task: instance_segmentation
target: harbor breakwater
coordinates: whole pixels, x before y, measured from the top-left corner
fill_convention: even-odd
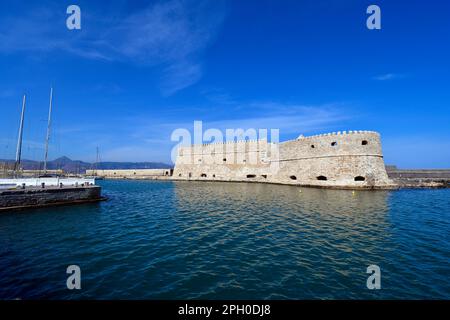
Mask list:
[[[100,201],[106,199],[101,196],[101,186],[91,185],[89,186],[82,186],[76,187],[72,186],[54,187],[38,188],[40,187],[28,187],[24,189],[4,190],[0,191],[0,212],[9,210],[42,207],[69,204],[75,204],[79,203]]]
[[[450,170],[436,169],[420,169],[414,170],[398,169],[393,166],[386,166],[387,175],[395,184],[385,189],[414,188],[450,188]],[[173,169],[167,169],[163,171],[151,169],[123,169],[119,170],[100,170],[96,171],[92,170],[87,170],[87,176],[91,176],[95,175],[100,178],[115,180],[142,180],[185,181],[186,179],[172,175]],[[210,177],[201,177],[201,179],[187,179],[191,181],[222,181],[212,176]],[[253,179],[243,182],[262,183],[281,184],[260,179]],[[301,184],[300,182],[290,181],[289,185],[308,187],[308,185]],[[330,187],[334,189],[352,189],[352,187]],[[309,185],[309,187],[324,188],[320,186],[313,186]]]

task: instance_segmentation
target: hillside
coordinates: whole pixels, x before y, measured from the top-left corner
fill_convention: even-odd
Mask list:
[[[48,162],[46,167],[50,170],[62,169],[66,172],[75,173],[83,173],[87,170],[95,168],[100,169],[158,169],[171,168],[172,166],[168,164],[157,162],[100,162],[95,164],[78,160],[72,160],[69,158],[64,156]],[[38,170],[43,168],[43,162],[31,160],[22,160],[21,163],[22,168],[26,170]],[[0,160],[3,163],[13,164],[15,160]]]

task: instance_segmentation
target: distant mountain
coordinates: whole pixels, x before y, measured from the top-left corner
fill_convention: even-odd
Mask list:
[[[172,166],[168,164],[157,162],[101,162],[94,164],[77,160],[72,160],[69,158],[64,156],[47,162],[47,169],[52,170],[61,169],[69,173],[85,173],[85,171],[96,168],[99,169],[161,169],[172,168]],[[43,162],[31,160],[22,160],[21,163],[22,168],[26,170],[43,170]],[[14,160],[0,160],[0,163],[14,164]]]

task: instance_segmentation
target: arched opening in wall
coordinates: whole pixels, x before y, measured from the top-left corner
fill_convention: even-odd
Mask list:
[[[257,176],[253,174],[250,174],[245,177],[250,178],[254,178]]]
[[[368,141],[367,140],[363,140],[362,143],[362,145],[367,145],[368,143]]]
[[[168,170],[167,172],[166,170],[165,175],[168,176],[169,174]]]
[[[190,172],[189,171],[188,177],[191,178],[192,177],[192,173]]]
[[[132,173],[135,175],[136,175],[136,172]]]
[[[311,148],[315,148],[315,145],[311,145]]]
[[[181,173],[177,176],[181,177],[183,175]]]
[[[324,181],[328,180],[326,179],[328,178],[322,175],[319,176],[317,176],[317,180]]]
[[[207,174],[203,173],[202,172],[201,177],[207,177]]]
[[[331,146],[334,146],[332,147],[337,146],[337,142],[335,141],[333,142],[331,142]]]
[[[262,174],[264,175],[260,175],[265,179],[267,178],[267,175],[266,174]]]
[[[361,176],[356,176],[354,179],[354,181],[365,181],[365,177]]]
[[[297,180],[297,177],[293,175],[291,175],[290,178],[292,180]]]

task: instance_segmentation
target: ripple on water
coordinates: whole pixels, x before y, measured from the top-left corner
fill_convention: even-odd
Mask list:
[[[449,262],[450,256],[450,190],[417,190],[358,192],[354,197],[350,191],[311,189],[286,186],[237,183],[132,181],[102,181],[103,189],[111,200],[98,204],[42,209],[21,213],[8,213],[0,215],[0,299],[24,298],[71,299],[87,298],[104,299],[178,299],[182,298],[225,299],[305,299],[450,298]],[[66,266],[77,263],[82,269],[82,290],[76,293],[65,289]],[[382,291],[369,291],[366,287],[366,267],[375,263],[382,268]]]

